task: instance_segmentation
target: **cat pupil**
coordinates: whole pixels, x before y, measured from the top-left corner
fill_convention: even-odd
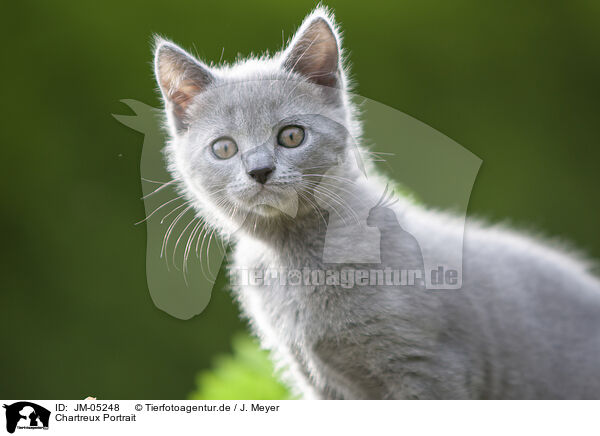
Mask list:
[[[295,126],[288,126],[281,130],[278,137],[278,143],[283,146],[288,147],[296,147],[300,145],[303,141],[304,137],[304,132],[302,128]]]

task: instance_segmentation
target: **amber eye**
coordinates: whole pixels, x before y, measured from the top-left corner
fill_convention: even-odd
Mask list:
[[[278,138],[278,144],[285,147],[292,148],[299,146],[303,141],[305,136],[305,132],[301,127],[295,126],[286,126],[279,131]]]
[[[212,150],[216,157],[220,159],[229,159],[237,153],[238,149],[236,143],[232,140],[228,138],[222,138],[215,141],[212,145]]]

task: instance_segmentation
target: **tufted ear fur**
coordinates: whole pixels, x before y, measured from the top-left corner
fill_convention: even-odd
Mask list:
[[[178,127],[185,126],[185,113],[194,97],[203,91],[213,82],[214,78],[207,67],[178,46],[165,40],[157,39],[155,54],[155,75],[163,96],[167,111],[172,113]]]
[[[297,73],[319,85],[333,87],[339,87],[341,83],[340,52],[339,37],[332,22],[324,11],[318,10],[307,17],[283,55],[283,68]]]

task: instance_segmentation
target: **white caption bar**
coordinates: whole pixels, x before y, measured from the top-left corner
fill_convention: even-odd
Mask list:
[[[2,434],[29,435],[70,435],[167,434],[288,435],[432,435],[478,435],[537,434],[554,435],[575,434],[579,435],[600,434],[596,416],[600,404],[595,401],[519,401],[423,401],[181,401],[109,401],[91,400],[69,401],[29,400],[3,400]]]

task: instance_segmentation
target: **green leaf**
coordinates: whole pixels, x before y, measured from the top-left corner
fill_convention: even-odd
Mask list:
[[[260,349],[258,343],[248,335],[239,333],[232,338],[232,354],[218,356],[214,361],[212,369],[200,372],[196,378],[197,388],[188,398],[195,400],[271,400],[292,399],[289,391],[278,379],[268,353]]]

